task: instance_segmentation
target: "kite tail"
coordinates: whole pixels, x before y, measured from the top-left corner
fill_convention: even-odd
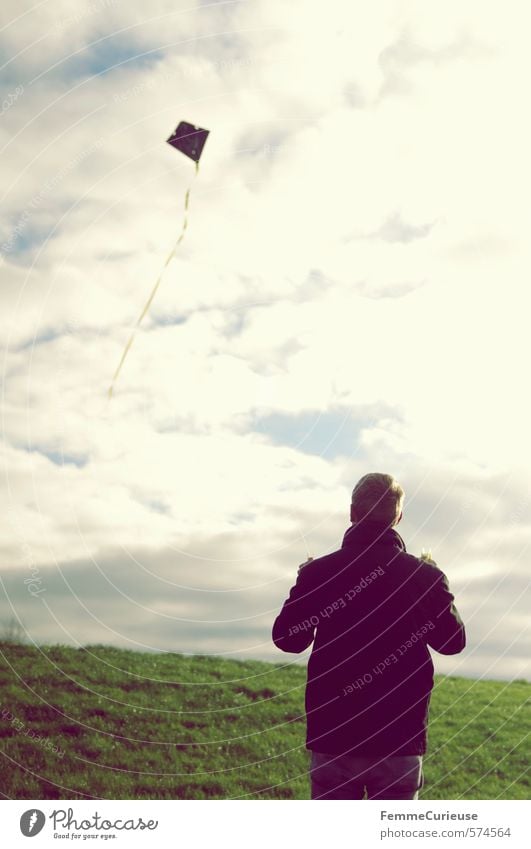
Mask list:
[[[192,185],[190,185],[186,191],[184,205],[184,216],[181,231],[175,244],[159,274],[158,278],[144,307],[137,321],[123,352],[119,363],[113,376],[108,392],[109,401],[113,395],[114,386],[135,336],[138,328],[148,311],[156,293],[166,269],[183,239],[188,226],[188,220],[189,198]],[[199,160],[195,164],[195,168],[194,179],[197,175],[199,170]]]

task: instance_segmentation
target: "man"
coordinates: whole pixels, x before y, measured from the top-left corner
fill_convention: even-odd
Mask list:
[[[307,718],[306,748],[311,751],[311,799],[362,799],[367,791],[368,799],[416,799],[423,784],[422,757],[426,751],[428,711],[433,682],[433,664],[428,646],[443,654],[457,654],[465,647],[465,628],[453,602],[447,579],[431,558],[421,559],[408,554],[403,540],[394,527],[402,517],[404,492],[396,480],[390,474],[370,473],[360,479],[353,491],[350,516],[352,524],[346,531],[340,550],[301,565],[296,582],[273,625],[272,638],[278,648],[287,652],[301,652],[314,642],[308,664],[305,703]]]

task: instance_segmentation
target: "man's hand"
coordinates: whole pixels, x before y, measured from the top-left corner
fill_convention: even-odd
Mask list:
[[[309,557],[308,560],[303,563],[299,565],[297,574],[299,574],[303,568],[309,564],[314,559],[311,557]]]
[[[431,550],[427,549],[429,550],[422,549],[420,557],[423,561],[433,564],[433,565],[437,565],[435,560],[433,559],[432,555]]]

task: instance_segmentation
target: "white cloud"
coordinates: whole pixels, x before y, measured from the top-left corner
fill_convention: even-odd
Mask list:
[[[258,535],[262,552],[305,550],[302,532],[326,551],[341,528],[343,506],[355,477],[370,468],[388,468],[414,488],[408,530],[413,544],[435,531],[453,577],[463,556],[463,598],[471,598],[479,577],[497,580],[502,556],[492,536],[527,544],[529,528],[499,525],[480,533],[485,515],[500,509],[499,486],[512,510],[523,500],[521,479],[529,471],[527,386],[529,238],[529,129],[524,120],[529,64],[524,3],[505,11],[496,3],[377,2],[361,9],[339,0],[325,7],[305,3],[249,2],[181,9],[161,0],[145,10],[137,4],[95,2],[81,13],[73,3],[41,4],[3,30],[4,46],[12,55],[7,81],[24,89],[3,113],[3,185],[0,237],[3,253],[0,324],[5,339],[3,417],[5,495],[19,530],[6,529],[0,542],[6,567],[27,568],[29,544],[35,563],[72,562],[115,547],[147,546],[152,553],[180,547],[188,535],[200,549],[238,523],[250,545]],[[374,413],[360,428],[350,456],[319,457],[250,430],[256,418],[273,412],[287,417],[339,409]],[[129,333],[182,226],[184,192],[191,181],[190,226],[129,353],[110,405],[106,393]],[[191,163],[163,143],[181,117],[211,130],[197,180]],[[446,535],[457,508],[448,493],[454,479],[474,491],[474,512],[461,517],[457,535],[474,541],[461,554]],[[415,527],[437,492],[443,494],[436,522]],[[241,575],[229,554],[228,577]],[[278,577],[278,561],[267,567]],[[7,5],[14,20],[21,10]]]

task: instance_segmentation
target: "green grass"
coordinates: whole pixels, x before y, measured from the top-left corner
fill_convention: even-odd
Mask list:
[[[0,643],[0,748],[2,755],[0,790],[4,797],[20,799],[142,798],[159,799],[309,799],[308,754],[305,748],[304,690],[305,670],[303,666],[174,654],[138,653],[100,645],[78,649],[62,646],[30,647],[22,644]],[[432,699],[428,754],[425,758],[423,799],[529,799],[529,785],[524,739],[529,728],[529,682],[482,681],[437,676]],[[30,732],[47,739],[60,750],[57,754],[29,736]]]

